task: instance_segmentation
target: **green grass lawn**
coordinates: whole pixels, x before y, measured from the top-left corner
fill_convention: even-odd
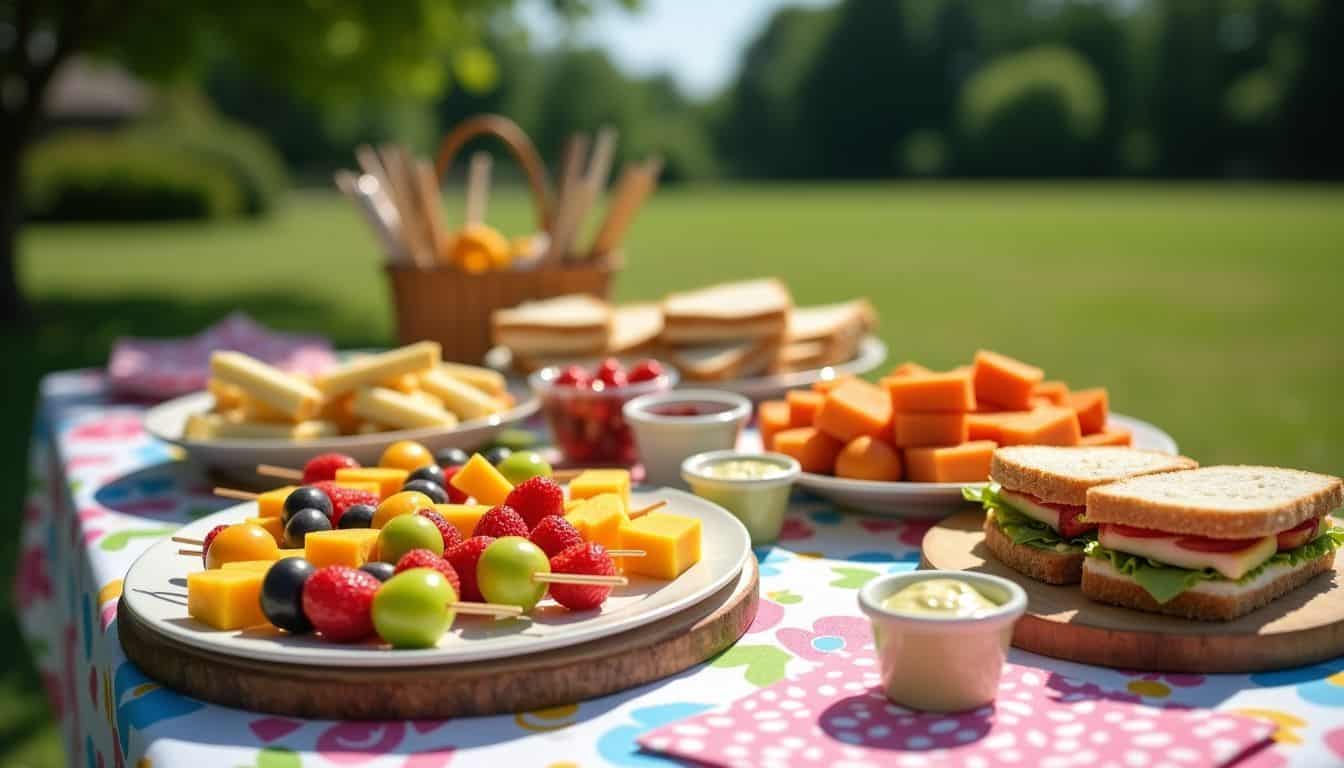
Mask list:
[[[877,306],[893,363],[910,358],[939,368],[965,361],[981,346],[1028,359],[1075,386],[1107,385],[1116,410],[1161,424],[1200,461],[1273,463],[1338,473],[1344,469],[1344,323],[1335,305],[1344,288],[1344,188],[1024,184],[936,185],[729,187],[662,191],[636,224],[616,291],[621,299],[645,299],[715,280],[769,274],[787,278],[799,303],[818,303],[865,295]],[[21,467],[35,379],[44,370],[103,363],[111,339],[122,334],[175,335],[194,331],[237,307],[274,326],[325,332],[347,345],[390,343],[393,321],[374,241],[344,201],[332,195],[296,194],[280,214],[262,223],[31,228],[25,236],[21,278],[36,301],[40,325],[35,334],[4,333],[10,366],[1,413],[6,437],[0,459]],[[47,765],[59,761],[53,727],[41,728],[42,703],[27,665],[8,665],[0,690],[0,764]],[[515,233],[531,222],[523,195],[504,191],[493,203],[490,219]],[[2,510],[18,510],[20,483],[11,483]],[[14,625],[5,611],[0,642],[14,643]],[[13,544],[3,543],[0,562],[13,562]],[[10,572],[0,576],[8,600]]]

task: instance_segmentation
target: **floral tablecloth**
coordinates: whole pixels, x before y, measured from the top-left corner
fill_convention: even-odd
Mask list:
[[[222,708],[176,694],[145,677],[122,653],[117,636],[116,606],[124,573],[141,552],[181,524],[231,504],[211,496],[206,479],[171,448],[143,433],[140,420],[144,406],[111,401],[100,372],[72,372],[51,375],[43,382],[16,588],[22,625],[66,739],[68,765],[93,768],[166,766],[436,768],[447,766],[630,766],[672,764],[666,759],[638,750],[636,738],[663,725],[715,710],[787,677],[801,676],[837,651],[862,646],[870,632],[856,605],[855,590],[879,574],[916,568],[924,524],[843,515],[823,501],[796,497],[779,545],[758,550],[762,594],[757,620],[738,644],[710,662],[673,678],[604,698],[514,715],[444,721],[366,722],[309,721]],[[1264,717],[1278,725],[1274,745],[1251,760],[1258,767],[1344,765],[1344,658],[1276,673],[1214,676],[1134,673],[1084,666],[1013,651],[1012,662],[1141,696],[1147,703],[1173,702]]]

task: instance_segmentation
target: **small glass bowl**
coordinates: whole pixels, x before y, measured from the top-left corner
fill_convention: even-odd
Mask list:
[[[577,464],[604,462],[632,466],[638,458],[633,438],[622,411],[624,404],[635,397],[671,390],[679,381],[677,371],[669,369],[657,378],[617,387],[604,387],[600,382],[583,386],[564,386],[553,383],[563,368],[552,366],[534,372],[529,378],[529,385],[539,398],[555,442],[567,460]]]

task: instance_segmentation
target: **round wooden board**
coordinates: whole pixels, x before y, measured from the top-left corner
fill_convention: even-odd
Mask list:
[[[1083,663],[1143,671],[1206,673],[1247,673],[1305,665],[1344,654],[1344,575],[1344,562],[1337,558],[1332,572],[1319,575],[1300,588],[1258,610],[1230,622],[1200,622],[1105,605],[1087,599],[1077,586],[1052,586],[1020,574],[997,561],[983,544],[983,511],[971,510],[951,516],[929,530],[922,543],[922,568],[978,571],[1008,578],[1022,586],[1028,595],[1028,611],[1014,628],[1013,645],[1027,651]]]
[[[758,573],[755,558],[749,558],[738,579],[704,601],[679,614],[621,634],[544,653],[465,664],[383,669],[340,669],[260,662],[196,649],[160,635],[120,604],[117,623],[121,643],[129,659],[154,679],[185,694],[225,706],[295,717],[358,720],[434,719],[527,711],[590,699],[665,678],[711,658],[735,643],[753,621],[758,607]]]

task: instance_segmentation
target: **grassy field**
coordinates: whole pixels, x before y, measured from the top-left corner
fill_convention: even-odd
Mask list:
[[[788,279],[800,304],[867,295],[881,312],[881,332],[894,357],[944,368],[966,360],[981,346],[1030,360],[1076,386],[1106,384],[1116,410],[1153,421],[1172,433],[1186,452],[1205,462],[1265,462],[1333,472],[1344,470],[1344,321],[1335,305],[1344,289],[1344,188],[1111,185],[940,185],[731,187],[663,191],[637,223],[617,290],[620,299],[651,299],[667,291],[735,277],[776,274]],[[0,412],[5,434],[0,461],[22,466],[35,381],[44,370],[103,363],[111,339],[123,334],[174,335],[190,333],[238,307],[277,327],[323,331],[344,345],[388,343],[392,338],[391,310],[374,243],[345,203],[331,195],[295,195],[279,215],[258,224],[30,228],[24,242],[23,281],[38,304],[36,332],[3,332],[9,366]],[[9,664],[0,685],[0,765],[56,764],[58,748],[28,665]],[[524,197],[504,193],[492,205],[491,220],[517,233],[531,222]],[[0,643],[15,644],[14,623],[6,610],[0,620]],[[9,483],[0,510],[18,510],[20,483]],[[11,536],[0,541],[0,562],[13,563]],[[0,574],[7,601],[10,571]]]

